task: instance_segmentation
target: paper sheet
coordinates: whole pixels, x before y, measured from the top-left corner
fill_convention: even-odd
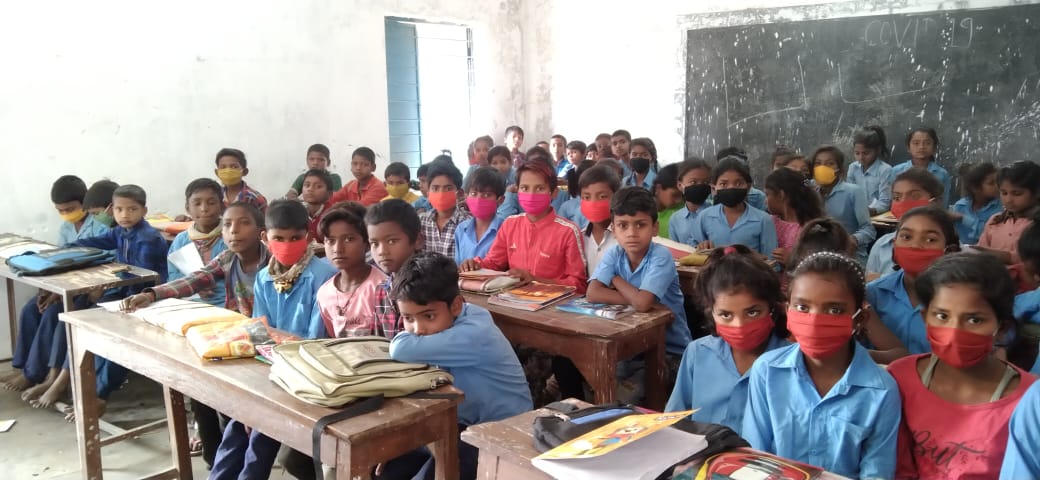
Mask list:
[[[201,270],[204,265],[203,261],[197,249],[194,244],[190,242],[183,247],[169,254],[168,259],[181,273],[186,275],[196,271]]]
[[[17,420],[14,419],[10,419],[8,420],[4,420],[0,421],[0,433],[5,433],[10,430]]]

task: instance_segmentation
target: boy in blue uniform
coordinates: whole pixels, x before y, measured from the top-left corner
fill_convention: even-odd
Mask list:
[[[1024,395],[1015,409],[1009,423],[1009,436],[1000,474],[1000,480],[1016,480],[1030,478],[1040,478],[1040,429],[1036,429],[1040,422],[1040,382],[1035,382]]]
[[[186,210],[193,220],[191,227],[176,236],[168,249],[169,256],[189,245],[197,251],[203,265],[208,264],[227,248],[222,237],[221,219],[224,208],[222,197],[223,192],[219,183],[209,178],[199,178],[189,183],[185,192],[185,204]],[[215,306],[225,307],[225,292],[223,280],[218,280],[214,285],[212,290],[198,293],[202,301]],[[191,271],[181,272],[172,261],[168,261],[169,281],[180,279],[192,273]]]
[[[328,261],[314,256],[308,237],[308,212],[301,202],[276,199],[267,209],[264,235],[271,257],[268,265],[257,273],[254,288],[253,318],[266,317],[270,326],[304,338],[319,338],[327,335],[316,300],[317,289],[338,272]],[[233,420],[228,423],[214,461],[210,479],[268,478],[280,444],[257,430],[251,430],[248,434],[243,423]]]
[[[480,258],[486,256],[504,219],[496,215],[498,206],[503,202],[506,187],[503,176],[492,167],[479,167],[465,180],[466,204],[473,218],[462,221],[456,229],[454,236],[454,260],[460,264],[466,259]]]
[[[405,330],[396,335],[390,345],[390,356],[397,361],[434,364],[454,375],[456,386],[465,392],[465,399],[458,408],[459,431],[472,425],[509,418],[532,409],[532,401],[525,375],[511,345],[494,323],[489,312],[478,306],[467,304],[459,293],[457,267],[451,259],[433,252],[422,252],[411,257],[401,268],[394,280],[391,297],[396,300]],[[460,479],[476,479],[477,449],[459,440]],[[400,478],[408,458],[419,455],[413,452],[388,463],[381,475],[386,478]]]

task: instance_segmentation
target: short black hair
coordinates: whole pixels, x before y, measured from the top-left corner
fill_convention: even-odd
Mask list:
[[[312,177],[318,178],[325,183],[327,190],[330,194],[334,192],[333,180],[331,175],[329,171],[324,169],[311,169],[304,173],[303,179],[305,183],[307,178]]]
[[[622,129],[619,129],[615,131],[610,135],[611,138],[619,136],[624,137],[629,141],[633,140],[632,139],[631,133],[626,130]]]
[[[930,127],[919,126],[909,131],[906,137],[906,144],[909,146],[913,136],[916,133],[924,133],[930,137],[936,149],[937,149],[939,145],[939,141],[936,130]]]
[[[430,167],[430,163],[429,162],[419,166],[417,169],[417,177],[421,178],[427,176],[427,173]]]
[[[749,161],[748,160],[748,156],[746,152],[743,148],[736,146],[730,146],[722,149],[717,152],[716,156],[716,160],[721,160],[727,157],[733,156],[737,157],[745,162]]]
[[[1022,159],[1000,169],[998,173],[998,186],[1006,181],[1017,187],[1028,189],[1035,196],[1040,195],[1040,165],[1034,162]]]
[[[398,176],[403,178],[407,182],[411,180],[409,167],[402,162],[393,162],[388,165],[384,171],[384,180],[391,176]]]
[[[689,157],[679,165],[676,180],[676,186],[678,185],[678,181],[685,177],[691,170],[703,169],[709,171],[709,177],[712,171],[712,166],[706,161],[698,157]]]
[[[434,302],[444,302],[451,305],[459,296],[458,278],[459,280],[458,268],[453,260],[442,254],[430,251],[424,251],[413,254],[394,275],[390,296],[395,301],[406,301],[421,305],[428,305]]]
[[[664,189],[678,189],[678,173],[680,164],[676,163],[672,163],[660,168],[653,182],[654,185],[659,185]]]
[[[944,192],[944,187],[937,177],[924,168],[918,167],[913,167],[897,175],[893,180],[892,185],[899,182],[904,181],[913,183],[925,190],[931,197],[937,199],[942,197]]]
[[[713,249],[704,267],[696,278],[694,287],[696,302],[705,309],[707,326],[712,335],[716,333],[712,311],[717,295],[724,293],[746,292],[754,297],[767,303],[774,322],[773,334],[779,338],[787,338],[789,334],[786,325],[786,309],[784,305],[786,299],[781,289],[780,280],[771,267],[754,252],[744,245],[737,244],[730,247]]]
[[[232,148],[221,148],[217,153],[215,157],[215,163],[219,166],[219,160],[226,156],[230,156],[236,158],[240,164],[242,168],[247,168],[247,160],[244,152],[238,149]]]
[[[189,199],[192,195],[199,191],[208,190],[212,191],[217,197],[223,200],[223,191],[220,184],[209,178],[199,178],[190,182],[185,189],[185,200]]]
[[[83,201],[84,208],[105,208],[112,204],[113,193],[119,185],[115,182],[110,180],[99,180],[90,186]]]
[[[631,140],[631,147],[637,146],[641,146],[646,149],[647,149],[650,155],[650,161],[656,162],[658,158],[656,147],[651,139],[647,137],[641,137]]]
[[[143,188],[137,185],[129,184],[120,186],[113,191],[113,198],[126,198],[134,201],[143,207],[147,207],[147,195]]]
[[[73,175],[65,175],[60,177],[52,184],[51,195],[52,203],[57,204],[66,203],[76,201],[83,203],[85,197],[87,192],[87,187],[84,181],[78,177]]]
[[[847,288],[852,292],[857,308],[861,308],[866,298],[865,272],[863,266],[856,260],[844,254],[832,251],[818,251],[803,259],[795,269],[793,274],[795,278],[806,273],[827,274],[833,274],[838,275],[845,280]]]
[[[352,152],[351,157],[358,156],[363,158],[367,160],[374,166],[376,163],[375,154],[373,150],[368,147],[363,146],[359,147]]]
[[[318,143],[312,145],[308,148],[307,153],[308,154],[313,152],[318,153],[325,157],[327,161],[331,161],[330,150],[326,145]]]
[[[498,170],[488,166],[476,168],[466,179],[464,189],[467,193],[472,190],[481,191],[492,191],[496,194],[496,198],[504,196],[506,188],[504,178]]]
[[[254,222],[261,230],[266,228],[264,213],[254,204],[242,201],[238,201],[232,203],[225,208],[225,213],[232,208],[242,208],[253,218]]]
[[[302,202],[283,199],[279,199],[270,203],[266,212],[266,229],[308,230],[309,219],[309,215],[306,208]]]
[[[350,201],[338,203],[332,206],[329,211],[324,214],[319,222],[319,230],[322,236],[328,238],[331,225],[336,222],[345,222],[357,229],[366,245],[368,242],[368,235],[365,220],[366,209],[361,203]]]
[[[712,170],[711,177],[711,184],[716,184],[721,175],[730,171],[735,171],[742,176],[745,181],[749,186],[753,184],[751,173],[747,163],[734,156],[724,157]]]
[[[625,215],[630,216],[640,213],[644,213],[650,216],[652,221],[656,222],[658,218],[657,205],[656,200],[651,192],[641,187],[632,186],[623,188],[617,191],[612,198],[610,204],[610,209],[612,217],[618,215]]]
[[[566,144],[566,148],[570,150],[575,150],[580,151],[583,157],[587,151],[587,145],[583,142],[579,140],[575,140]]]
[[[512,157],[510,150],[507,147],[499,145],[501,146],[494,146],[489,150],[487,159],[489,163],[494,157],[499,156],[504,156],[511,161]]]
[[[939,226],[944,236],[947,249],[955,249],[951,251],[958,251],[960,242],[956,227],[956,223],[948,211],[940,207],[932,205],[927,205],[910,209],[900,217],[896,231],[898,231],[908,219],[920,216],[927,217]]]
[[[601,133],[596,136],[596,140],[602,139],[606,138],[605,139],[609,140],[611,137],[611,135],[607,133],[603,132],[605,133]]]
[[[1018,254],[1023,263],[1028,264],[1032,267],[1035,273],[1040,266],[1040,224],[1039,219],[1034,219],[1033,223],[1024,229],[1018,241]]]
[[[830,153],[834,158],[838,165],[837,172],[837,176],[840,178],[844,172],[845,168],[845,156],[841,149],[832,145],[824,145],[819,147],[812,153],[811,158],[810,167],[815,167],[815,164],[817,156],[822,153]]]
[[[550,137],[550,140],[554,139],[558,139],[563,140],[563,143],[566,144],[567,142],[566,137],[565,137],[561,134],[555,134]]]
[[[988,176],[997,174],[998,170],[996,166],[989,162],[983,162],[979,163],[964,163],[959,166],[958,171],[962,178],[962,196],[975,200],[975,195],[973,190],[980,189]]]
[[[524,136],[524,132],[522,128],[520,126],[516,125],[511,125],[505,129],[505,131],[504,135],[508,136],[509,134],[514,132],[518,134],[520,136]]]
[[[1013,308],[1016,292],[1016,285],[1005,265],[993,256],[970,253],[955,253],[941,256],[921,274],[914,283],[914,288],[924,308],[930,305],[940,287],[957,284],[964,284],[976,287],[997,316],[1000,327],[1006,326],[1014,319]]]
[[[586,160],[582,162],[583,166],[587,162],[592,162],[592,166],[584,170],[579,174],[576,193],[580,196],[580,190],[593,184],[598,183],[606,183],[613,192],[617,192],[621,187],[621,181],[615,169],[611,165]]]
[[[390,199],[374,204],[368,208],[364,218],[366,224],[370,226],[388,222],[393,222],[398,224],[408,237],[410,242],[414,243],[418,240],[421,228],[421,224],[418,215],[413,207],[405,201],[398,199]]]
[[[443,161],[439,162],[435,161],[431,166],[427,174],[427,178],[428,182],[432,182],[435,177],[442,176],[447,176],[458,189],[462,189],[463,183],[463,176],[460,170],[452,163]]]
[[[867,148],[875,151],[879,158],[887,159],[890,154],[885,133],[881,127],[876,125],[869,125],[854,134],[853,145],[862,145]]]

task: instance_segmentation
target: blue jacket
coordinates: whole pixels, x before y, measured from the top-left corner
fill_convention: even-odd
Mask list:
[[[78,240],[69,245],[93,247],[105,250],[115,250],[116,258],[118,262],[154,271],[159,274],[158,284],[166,282],[168,276],[167,265],[167,245],[166,241],[159,232],[142,219],[139,223],[128,229],[119,226],[109,229],[104,235]],[[140,292],[151,284],[136,284],[126,288],[120,295],[132,295]]]

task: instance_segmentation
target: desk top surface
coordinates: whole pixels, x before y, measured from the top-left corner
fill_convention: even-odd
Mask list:
[[[117,263],[112,263],[46,276],[19,276],[8,267],[5,262],[0,261],[0,277],[9,278],[25,284],[60,294],[75,294],[84,293],[91,290],[114,288],[146,282],[153,282],[158,280],[158,274],[153,271],[134,266]],[[131,276],[126,279],[119,276],[119,272],[128,272]]]
[[[567,335],[600,337],[610,339],[632,334],[664,325],[672,321],[673,315],[668,309],[659,305],[647,313],[632,312],[624,314],[613,320],[592,316],[560,311],[555,308],[555,303],[540,310],[532,312],[489,304],[488,296],[470,293],[462,293],[467,302],[489,310],[496,321],[508,321],[543,330],[552,331]],[[560,302],[569,301],[565,299]]]

